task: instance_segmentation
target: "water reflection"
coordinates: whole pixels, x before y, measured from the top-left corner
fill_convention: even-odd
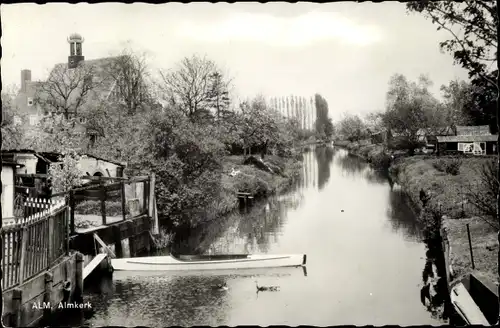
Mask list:
[[[364,172],[367,169],[369,169],[369,165],[358,157],[354,155],[350,154],[344,150],[339,150],[340,156],[336,156],[335,160],[337,164],[341,168],[342,172],[349,176],[356,176],[360,173]]]
[[[188,254],[201,254],[209,251],[213,254],[244,253],[248,254],[268,253],[269,245],[278,241],[281,229],[286,223],[287,211],[295,209],[299,207],[304,197],[301,192],[293,192],[293,190],[283,195],[276,196],[257,202],[247,209],[244,213],[236,212],[226,217],[210,223],[191,231],[177,239],[173,248],[175,253]]]
[[[387,209],[387,215],[390,220],[389,221],[393,230],[402,234],[407,240],[411,240],[419,242],[422,240],[421,224],[415,218],[415,214],[407,202],[407,198],[401,190],[395,190],[397,191],[389,190],[389,205]]]
[[[315,151],[316,159],[318,167],[318,178],[317,176],[319,190],[322,190],[328,181],[330,177],[330,169],[331,163],[335,154],[335,150],[331,147],[327,146],[317,147],[316,146]]]
[[[142,326],[243,325],[314,325],[321,326],[355,324],[360,325],[372,324],[376,325],[397,324],[401,325],[438,324],[420,303],[420,288],[422,284],[425,250],[414,215],[404,204],[403,195],[397,191],[393,191],[380,173],[370,169],[366,163],[342,150],[328,147],[318,147],[304,153],[302,179],[294,183],[290,192],[256,203],[244,213],[237,212],[192,231],[184,233],[176,242],[177,253],[214,253],[286,253],[303,252],[307,254],[308,275],[295,268],[278,273],[267,269],[260,272],[197,272],[152,274],[148,273],[114,272],[112,282],[102,284],[97,290],[87,290],[85,297],[95,305],[96,312],[86,323],[103,326],[110,325]],[[262,286],[280,285],[280,292],[256,294],[255,280]],[[213,287],[225,282],[229,289],[224,292]],[[341,208],[346,211],[338,215]]]

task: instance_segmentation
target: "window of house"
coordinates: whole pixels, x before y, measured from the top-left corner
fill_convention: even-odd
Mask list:
[[[33,99],[34,98],[28,97],[27,101],[27,105],[31,107],[32,105],[33,107],[33,102],[34,104]]]

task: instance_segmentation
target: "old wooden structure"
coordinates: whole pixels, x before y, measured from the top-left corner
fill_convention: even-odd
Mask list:
[[[27,199],[23,204],[23,213],[14,223],[1,227],[2,263],[2,295],[4,304],[3,319],[6,325],[16,327],[37,325],[43,318],[48,319],[60,302],[72,301],[81,302],[84,279],[97,269],[106,267],[107,262],[103,260],[111,256],[126,257],[142,254],[150,249],[150,232],[158,230],[154,207],[154,176],[128,178],[114,177],[86,177],[92,182],[83,187],[52,195],[52,199]],[[81,222],[94,221],[94,225],[90,227],[82,227]]]
[[[2,262],[2,274],[3,322],[9,326],[20,327],[35,325],[42,319],[50,316],[52,308],[45,309],[32,306],[34,304],[51,304],[55,308],[58,303],[73,300],[78,301],[81,297],[83,286],[82,272],[83,257],[78,253],[69,249],[69,232],[68,228],[69,208],[67,204],[38,213],[20,222],[6,226],[1,228]]]

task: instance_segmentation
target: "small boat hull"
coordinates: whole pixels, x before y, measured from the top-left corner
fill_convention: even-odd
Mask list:
[[[262,268],[285,267],[298,267],[306,265],[306,254],[292,254],[290,255],[253,255],[237,256],[231,259],[219,258],[215,256],[198,259],[189,259],[183,260],[170,256],[161,256],[112,259],[111,262],[113,269],[119,271],[180,271],[191,270],[195,271],[204,270],[224,270],[247,269]]]
[[[468,325],[477,325],[490,326],[488,321],[469,293],[466,287],[463,283],[459,283],[451,289],[451,301],[457,312],[465,321]]]

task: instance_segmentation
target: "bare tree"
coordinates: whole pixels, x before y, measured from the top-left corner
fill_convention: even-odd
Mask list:
[[[78,112],[87,102],[91,95],[92,90],[101,82],[94,79],[95,73],[95,67],[81,62],[78,67],[70,70],[65,64],[60,64],[55,67],[50,74],[47,81],[40,83],[36,92],[34,102],[41,107],[44,112],[49,112],[62,113],[66,119],[77,116]]]
[[[137,54],[126,48],[122,53],[109,63],[105,68],[106,74],[115,84],[114,88],[115,88],[118,99],[122,100],[125,104],[128,115],[134,115],[137,111],[139,109],[143,108],[144,104],[149,100],[150,95],[147,80],[149,76],[147,69],[146,57],[145,54]]]
[[[203,58],[193,55],[192,57],[183,59],[176,69],[168,72],[160,72],[163,84],[162,87],[163,91],[166,92],[167,98],[171,103],[178,106],[186,115],[192,119],[200,113],[208,110],[211,103],[210,89],[212,85],[214,75],[218,70],[214,62],[204,57]]]

